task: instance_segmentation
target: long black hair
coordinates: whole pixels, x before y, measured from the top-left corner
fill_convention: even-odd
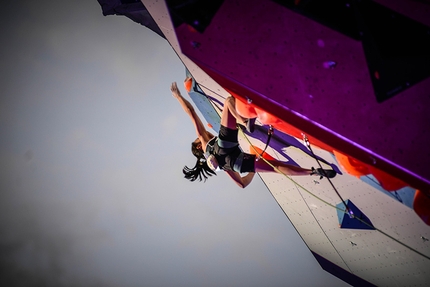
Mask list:
[[[200,180],[201,182],[204,177],[205,182],[208,177],[209,176],[216,175],[216,173],[211,169],[208,166],[202,150],[197,148],[198,143],[194,142],[192,142],[192,152],[193,154],[197,159],[195,166],[192,169],[187,166],[184,167],[183,170],[184,177],[192,182],[198,179]]]

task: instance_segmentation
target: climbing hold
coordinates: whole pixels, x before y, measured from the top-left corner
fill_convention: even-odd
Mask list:
[[[324,68],[328,69],[332,69],[336,67],[337,63],[334,61],[327,61],[323,63]]]

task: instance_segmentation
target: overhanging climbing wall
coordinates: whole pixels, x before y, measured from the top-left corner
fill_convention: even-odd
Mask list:
[[[400,39],[390,39],[394,52],[390,53],[377,36],[388,27],[377,29],[375,19],[368,20],[371,13],[364,8],[384,9],[384,17],[401,18],[400,23],[411,24],[404,29],[420,30],[420,34],[414,33],[414,43],[428,44],[429,18],[429,6],[426,2],[392,1],[392,8],[381,5],[376,1],[334,1],[356,16],[356,33],[352,36],[315,16],[309,16],[305,10],[313,1],[224,1],[214,13],[208,13],[211,18],[206,27],[196,30],[191,26],[201,24],[187,18],[175,28],[182,52],[225,88],[238,95],[252,100],[254,104],[295,126],[307,134],[319,139],[339,151],[390,174],[427,194],[430,190],[430,170],[427,166],[430,162],[430,111],[430,80],[428,76],[430,65],[418,66],[420,62],[425,63],[430,59],[429,50],[415,49],[407,46],[408,38],[404,38],[408,30],[399,32]],[[407,15],[399,14],[403,8],[408,11]],[[386,93],[382,98],[378,98],[378,93]],[[395,37],[396,33],[390,30],[391,36]],[[410,74],[404,73],[405,69],[411,70]],[[398,78],[391,79],[398,74],[403,74]],[[414,65],[404,63],[410,63],[412,57]],[[411,80],[407,81],[408,74]]]
[[[324,140],[325,147],[334,145],[346,153],[351,152],[369,165],[396,171],[419,187],[427,188],[426,176],[416,175],[403,165],[404,155],[396,162],[391,162],[389,156],[396,156],[395,148],[384,144],[376,151],[370,149],[373,143],[383,143],[385,135],[395,147],[404,146],[412,162],[424,165],[428,157],[422,152],[417,157],[410,149],[417,148],[421,149],[429,142],[427,137],[419,144],[413,130],[402,130],[410,123],[417,123],[415,131],[426,131],[427,125],[418,119],[429,120],[420,106],[428,103],[428,80],[415,83],[385,99],[376,99],[371,76],[375,75],[364,62],[365,56],[358,40],[320,22],[305,17],[309,11],[297,11],[272,1],[217,1],[222,4],[214,7],[216,13],[206,11],[194,20],[187,12],[188,18],[172,20],[164,1],[142,1],[184,64],[208,96],[222,101],[228,94],[224,88],[244,99],[248,98],[277,116],[298,125],[316,140]],[[356,286],[384,286],[405,285],[426,286],[430,279],[428,267],[430,229],[403,200],[399,190],[387,197],[371,176],[358,178],[341,168],[343,174],[332,180],[345,201],[353,203],[375,229],[349,228],[350,221],[338,213],[343,204],[327,182],[299,176],[294,182],[279,174],[265,174],[261,175],[269,190],[324,269]],[[290,161],[302,166],[315,165],[315,160],[297,138],[276,131],[268,153],[281,160]],[[422,16],[429,13],[425,2],[385,1],[395,10],[424,23],[428,18]],[[336,161],[340,156],[314,146],[316,155],[335,168],[339,165]],[[259,126],[250,139],[253,144],[262,148],[264,141]],[[338,133],[352,127],[358,128],[345,136]],[[199,106],[209,102],[204,98],[197,106],[205,113],[210,110]],[[384,126],[377,121],[387,124],[386,135],[376,128]],[[381,114],[365,114],[382,106]],[[413,144],[408,146],[404,135],[415,135],[410,140]],[[405,101],[405,95],[417,101],[415,105]],[[295,4],[306,4],[314,1],[288,1]],[[279,37],[272,34],[280,29],[286,33]],[[405,121],[390,111],[400,111]],[[386,147],[388,152],[383,157],[379,152]],[[392,130],[397,128],[399,137],[394,137]],[[183,1],[167,1],[172,4]],[[212,119],[209,112],[205,118]],[[404,100],[404,111],[400,108]],[[172,22],[177,25],[174,30]],[[355,136],[354,140],[347,136]]]

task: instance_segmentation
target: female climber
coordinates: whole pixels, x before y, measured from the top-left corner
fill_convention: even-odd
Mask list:
[[[215,136],[207,130],[191,104],[181,94],[175,81],[171,85],[172,95],[178,100],[184,110],[190,117],[196,130],[197,139],[192,142],[192,153],[197,159],[195,166],[192,168],[185,166],[183,172],[186,178],[191,181],[198,179],[201,181],[203,176],[205,182],[208,177],[216,174],[215,171],[220,170],[225,171],[234,182],[243,189],[250,184],[256,172],[280,172],[286,175],[312,175],[325,176],[331,178],[336,175],[336,171],[317,168],[306,169],[274,160],[270,160],[268,165],[265,160],[257,160],[255,155],[245,153],[240,149],[238,141],[238,124],[250,126],[251,121],[239,115],[235,109],[235,97],[228,97],[225,101],[221,117],[221,125],[218,136]]]

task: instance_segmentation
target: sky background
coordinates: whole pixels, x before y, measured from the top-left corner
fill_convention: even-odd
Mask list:
[[[0,12],[1,29],[0,166],[0,285],[5,286],[347,286],[343,282],[322,270],[265,186],[258,177],[247,189],[240,189],[223,173],[205,183],[191,183],[182,177],[183,165],[193,166],[195,161],[190,151],[190,142],[195,139],[194,127],[170,92],[170,82],[182,83],[186,70],[166,41],[148,29],[120,16],[103,16],[98,1],[5,1]]]

